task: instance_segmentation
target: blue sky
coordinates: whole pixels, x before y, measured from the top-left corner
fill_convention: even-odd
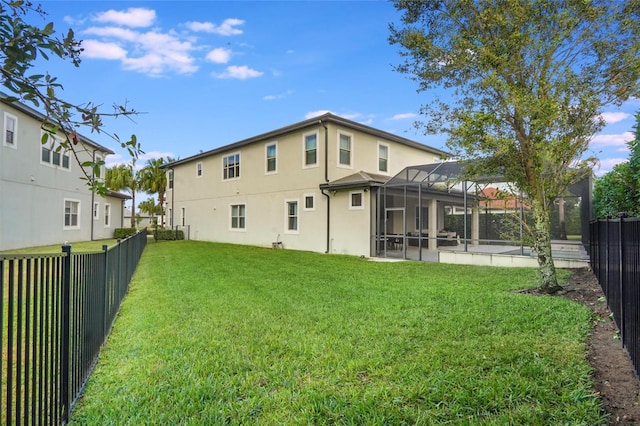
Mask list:
[[[64,85],[64,98],[77,103],[92,101],[108,111],[112,104],[125,104],[142,113],[131,120],[124,118],[106,119],[107,130],[124,138],[134,133],[146,152],[140,161],[160,156],[183,158],[288,125],[329,111],[341,116],[445,150],[445,135],[424,135],[413,127],[421,104],[428,103],[434,94],[417,91],[417,83],[392,68],[401,62],[398,47],[388,44],[388,24],[399,20],[400,15],[389,1],[300,1],[41,1],[58,32],[72,28],[85,49],[80,67],[54,61],[41,65]],[[601,161],[599,176],[629,156],[625,142],[633,138],[634,113],[640,109],[640,100],[634,99],[619,108],[607,108],[603,114],[608,126],[592,141],[591,148]],[[119,154],[108,157],[108,166],[127,159],[105,135],[87,134],[92,139],[114,149]]]

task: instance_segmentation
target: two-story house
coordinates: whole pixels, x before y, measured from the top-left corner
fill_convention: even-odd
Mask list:
[[[123,226],[123,202],[130,197],[112,191],[104,198],[93,193],[82,179],[83,173],[73,153],[59,148],[59,142],[52,138],[42,144],[44,114],[18,102],[8,103],[0,102],[0,125],[1,129],[0,154],[0,250],[8,250],[26,247],[111,238],[115,229]],[[103,159],[113,151],[79,134],[78,144],[74,146],[80,162]],[[0,95],[5,100],[6,95]]]
[[[376,254],[376,236],[381,225],[377,215],[381,185],[407,166],[436,163],[446,152],[329,113],[183,159],[166,165],[168,183],[167,198],[168,226],[188,226],[191,239],[263,246],[281,245],[285,248],[321,252],[371,256]]]

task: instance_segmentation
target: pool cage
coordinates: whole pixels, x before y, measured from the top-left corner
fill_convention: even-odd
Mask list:
[[[377,256],[421,260],[437,260],[437,251],[448,250],[483,253],[518,255],[530,255],[532,249],[526,245],[525,226],[532,223],[530,208],[515,186],[507,182],[500,176],[484,176],[471,181],[461,180],[463,164],[456,162],[442,162],[408,167],[387,181],[378,192],[375,244]],[[591,218],[591,178],[571,186],[554,204],[552,211],[552,240],[566,244],[581,244],[586,247],[589,242],[589,222]]]

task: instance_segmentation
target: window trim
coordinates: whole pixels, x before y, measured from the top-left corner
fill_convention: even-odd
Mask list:
[[[198,162],[197,164],[196,162],[196,178],[201,178],[203,175],[203,164],[202,162]]]
[[[389,144],[384,142],[378,141],[377,146],[377,167],[378,173],[385,175],[389,175],[390,173],[389,169],[390,157],[390,146]],[[380,154],[380,148],[385,146],[386,150],[386,170],[381,170],[380,165],[380,161],[382,158]]]
[[[186,221],[186,209],[185,207],[181,207],[181,226],[187,226],[185,225]]]
[[[354,134],[338,130],[337,135],[337,159],[336,166],[342,168],[353,169],[354,159]],[[349,164],[345,164],[341,163],[341,136],[346,136],[350,138],[349,160]]]
[[[18,117],[10,113],[5,111],[4,113],[3,130],[3,146],[9,147],[13,149],[17,149],[18,137]],[[7,142],[7,124],[9,119],[13,120],[13,125],[12,142]]]
[[[233,204],[229,204],[229,230],[233,232],[246,232],[246,203],[237,203]],[[240,215],[240,209],[238,209],[238,217],[237,215],[238,222],[238,227],[233,227],[233,218],[234,220],[233,211],[233,207],[243,207],[243,212],[242,210],[243,215]],[[242,228],[240,226],[241,222],[240,219],[244,219]]]
[[[98,202],[94,202],[93,205],[93,220],[99,220],[100,216],[99,213],[99,206],[100,206]]]
[[[302,168],[304,169],[315,168],[319,167],[319,155],[320,151],[319,146],[319,133],[320,132],[316,131],[309,132],[303,133],[302,138]],[[315,136],[316,142],[315,150],[316,154],[316,159],[315,163],[311,163],[307,164],[306,162],[307,156],[306,141],[308,136]]]
[[[64,198],[63,203],[63,230],[77,230],[81,228],[81,201],[77,199]],[[66,225],[67,213],[66,211],[67,207],[67,203],[75,203],[77,206],[77,210],[75,214],[76,218],[76,225]]]
[[[284,199],[284,234],[300,234],[300,210],[299,208],[300,204],[299,199]],[[290,220],[289,222],[290,217],[294,217],[289,215],[289,206],[294,203],[296,204],[296,216],[295,214],[296,222],[296,229],[290,229],[289,226]]]
[[[350,191],[349,194],[349,210],[364,210],[365,206],[364,207],[365,203],[364,190],[360,190],[356,191]],[[360,196],[361,204],[359,205],[354,205],[353,202],[353,196],[359,194]]]
[[[265,175],[277,174],[278,172],[278,141],[273,141],[275,142],[269,142],[265,144]],[[275,162],[275,166],[274,170],[269,171],[269,161],[268,150],[270,146],[275,146],[275,156],[274,158]]]
[[[221,159],[222,165],[221,170],[222,168],[222,181],[228,181],[239,180],[241,175],[241,151],[235,152],[223,155]],[[237,156],[237,166],[233,166],[235,170],[237,167],[237,174],[233,177],[225,177],[225,174],[230,167],[225,167],[225,159],[232,157]]]
[[[316,193],[307,193],[303,195],[304,204],[303,202],[303,211],[315,211],[316,202],[315,197]],[[306,202],[308,197],[312,198],[313,202],[312,201],[313,206],[309,208]]]
[[[104,220],[103,225],[104,223],[104,228],[110,228],[111,226],[111,204],[109,203],[105,203],[104,206],[104,212],[105,210],[104,216]]]
[[[67,172],[71,172],[71,164],[69,150],[62,149],[58,152],[60,164],[54,164],[54,154],[61,142],[57,137],[49,134],[47,142],[44,144],[40,144],[39,155],[39,160],[42,165]],[[42,154],[44,149],[49,150],[48,161],[43,160]],[[65,156],[68,167],[64,167],[65,161]],[[45,132],[41,132],[41,136],[45,134]],[[102,171],[102,165],[100,170]],[[102,172],[101,176],[103,176]]]
[[[167,188],[173,190],[174,186],[174,171],[173,169],[169,169],[167,173],[168,174],[167,179]]]

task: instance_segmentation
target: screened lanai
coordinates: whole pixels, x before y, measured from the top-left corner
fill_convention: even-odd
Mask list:
[[[525,244],[523,224],[530,222],[530,209],[515,187],[498,176],[484,176],[471,181],[461,180],[463,165],[458,162],[443,162],[408,167],[387,181],[378,193],[376,234],[375,239],[377,256],[382,257],[437,261],[439,251],[454,251],[529,256],[532,250]],[[552,211],[552,236],[556,245],[554,256],[584,256],[583,244],[588,244],[588,225],[590,218],[590,179],[573,186],[556,202]]]

